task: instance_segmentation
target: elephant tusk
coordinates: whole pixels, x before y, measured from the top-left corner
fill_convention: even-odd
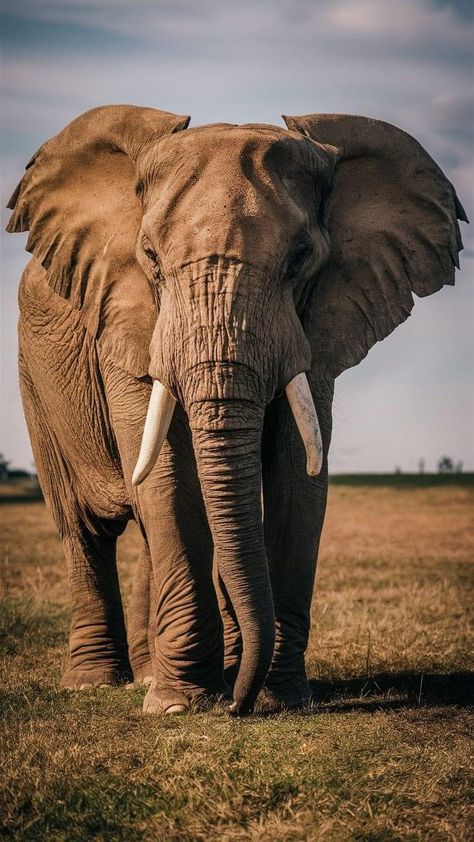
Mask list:
[[[309,476],[315,476],[319,474],[322,468],[323,448],[319,423],[314,403],[307,378],[305,373],[300,373],[292,379],[285,389],[286,395],[305,448],[307,459],[306,471]]]
[[[152,469],[157,459],[169,429],[175,407],[176,401],[172,396],[158,380],[154,380],[143,433],[139,456],[132,478],[132,485],[137,486],[144,481]]]

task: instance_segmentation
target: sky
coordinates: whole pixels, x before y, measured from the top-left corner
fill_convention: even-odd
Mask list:
[[[34,151],[72,119],[93,106],[123,102],[192,115],[192,125],[215,122],[283,124],[280,115],[322,112],[352,113],[383,119],[408,131],[420,141],[452,180],[469,217],[474,219],[473,108],[473,5],[471,0],[257,0],[82,0],[0,0],[2,15],[0,126],[1,136],[1,196],[3,208]],[[462,226],[465,250],[455,286],[417,302],[410,318],[356,367],[344,373],[337,381],[330,465],[331,472],[418,470],[419,459],[425,459],[427,470],[436,470],[437,460],[445,454],[474,470],[474,226]],[[17,287],[28,256],[24,250],[27,235],[1,235],[1,328],[2,376],[0,449],[17,467],[32,468],[32,457],[19,397],[16,364]],[[3,211],[3,229],[9,214]]]

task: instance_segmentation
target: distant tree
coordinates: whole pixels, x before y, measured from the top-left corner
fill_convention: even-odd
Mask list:
[[[402,474],[402,470],[400,466],[396,466],[395,469],[395,474],[400,475],[398,474]]]
[[[419,461],[418,466],[419,472],[420,474],[424,474],[425,472],[425,467],[426,463],[424,458],[421,458]]]
[[[22,479],[30,479],[31,476],[29,472],[23,469],[14,469],[9,471],[9,479],[15,480]]]
[[[0,456],[0,480],[4,481],[8,479],[10,474],[9,468],[10,462],[6,460],[2,453]]]
[[[442,456],[438,462],[438,472],[442,474],[450,474],[454,473],[455,469],[454,463],[451,457],[447,456]]]
[[[459,461],[456,463],[455,472],[459,474],[463,472],[463,462],[461,461]]]

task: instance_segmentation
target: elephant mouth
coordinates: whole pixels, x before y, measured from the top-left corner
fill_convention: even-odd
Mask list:
[[[177,401],[159,381],[154,379],[138,460],[132,478],[132,484],[137,487],[144,481],[154,467],[163,444],[167,436]],[[306,468],[309,476],[317,476],[321,471],[323,455],[322,441],[319,421],[306,374],[300,372],[285,386],[285,392],[297,427],[302,439],[307,457]],[[222,416],[217,424],[222,426]]]

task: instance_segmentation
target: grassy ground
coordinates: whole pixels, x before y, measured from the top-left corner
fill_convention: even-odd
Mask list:
[[[4,535],[2,629],[2,807],[5,834],[16,839],[79,840],[353,840],[472,840],[469,822],[469,697],[470,673],[468,620],[474,489],[455,485],[425,488],[333,485],[321,552],[308,661],[317,701],[313,712],[233,721],[222,711],[167,720],[141,716],[142,690],[101,690],[70,694],[56,690],[66,653],[67,593],[61,549],[43,503],[8,503],[1,508]],[[137,558],[137,535],[133,525],[122,538],[120,563],[126,599]]]
[[[10,503],[19,503],[30,502],[43,499],[42,493],[38,481],[36,477],[33,478],[16,480],[0,481],[0,505],[4,505]]]

